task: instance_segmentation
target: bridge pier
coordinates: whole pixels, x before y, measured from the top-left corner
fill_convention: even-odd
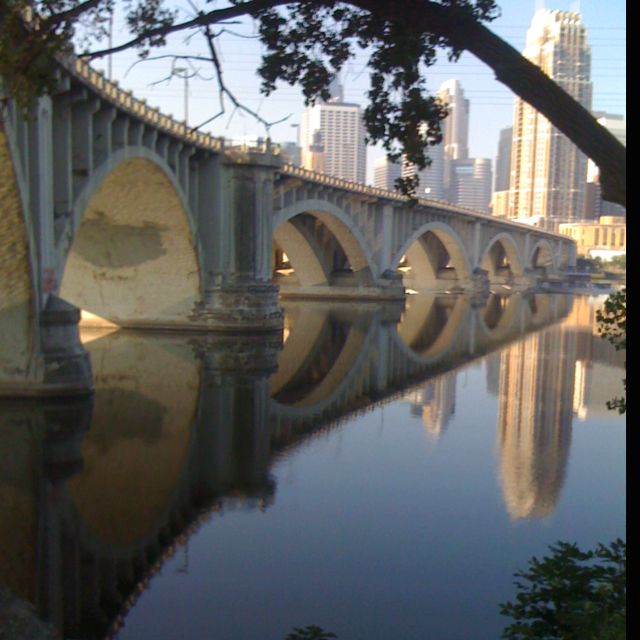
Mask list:
[[[215,251],[205,251],[210,263],[205,274],[203,302],[197,305],[189,319],[196,325],[210,330],[251,332],[280,331],[283,325],[283,311],[278,302],[278,287],[271,282],[271,261],[273,189],[274,174],[280,166],[280,158],[268,149],[266,154],[252,150],[234,150],[226,152],[224,160],[218,163],[219,184],[222,188],[213,201],[201,203],[204,210],[200,217],[212,218],[208,243],[216,243]]]

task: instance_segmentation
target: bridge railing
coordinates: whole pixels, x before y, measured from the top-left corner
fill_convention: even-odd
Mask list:
[[[130,91],[122,90],[115,81],[110,80],[101,72],[93,68],[85,61],[74,56],[70,56],[60,61],[64,68],[113,104],[150,125],[196,146],[216,151],[222,151],[225,145],[224,140],[188,126],[185,121],[178,121],[171,116],[161,113],[159,109],[148,106],[146,100],[135,98]]]
[[[283,174],[319,184],[362,194],[370,197],[404,203],[410,199],[398,192],[353,182],[286,163],[281,170]],[[555,238],[561,237],[567,239],[564,235],[506,219],[497,219],[490,214],[452,204],[441,200],[417,198],[418,205],[442,210],[489,222],[498,222],[520,229],[524,229]]]
[[[59,59],[60,63],[73,75],[92,87],[95,91],[117,106],[152,126],[198,147],[223,152],[225,148],[239,148],[259,153],[278,154],[280,149],[268,139],[253,145],[245,141],[226,140],[222,137],[216,137],[188,126],[186,122],[175,120],[172,116],[161,113],[159,109],[148,106],[144,99],[135,98],[130,91],[122,90],[115,81],[110,80],[101,72],[93,68],[85,61],[74,56]],[[289,163],[284,163],[281,170],[283,174],[330,187],[347,190],[371,198],[387,200],[403,203],[408,201],[408,197],[402,195],[397,192],[361,184],[299,167]],[[445,201],[419,198],[418,204],[425,207],[436,208],[479,220],[488,221],[497,221],[491,215],[471,209],[454,205]],[[537,234],[571,241],[567,236],[533,227],[527,224],[500,219],[500,223],[520,229],[526,229]]]

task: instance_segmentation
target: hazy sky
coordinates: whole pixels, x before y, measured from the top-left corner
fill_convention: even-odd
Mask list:
[[[584,0],[580,2],[541,0],[503,0],[499,3],[502,15],[488,26],[518,50],[522,51],[530,21],[536,9],[542,7],[565,10],[578,10],[588,30],[588,39],[592,53],[593,109],[626,115],[626,2],[622,0]],[[490,69],[468,54],[463,54],[457,64],[439,63],[427,71],[427,86],[434,92],[446,79],[457,78],[470,102],[470,156],[495,159],[499,130],[512,124],[513,93],[495,80]],[[284,86],[267,98],[259,93],[260,81],[256,74],[261,49],[258,40],[234,37],[225,33],[220,48],[226,82],[241,101],[269,121],[276,121],[291,114],[287,121],[271,127],[271,138],[279,142],[295,140],[304,105],[300,92],[296,87]],[[124,88],[132,90],[137,97],[145,97],[150,104],[179,119],[184,118],[184,81],[174,77],[170,83],[151,84],[166,77],[171,64],[169,60],[151,60],[130,68],[136,57],[135,51],[112,56],[112,75]],[[213,81],[194,79],[189,80],[188,108],[190,125],[198,125],[218,111],[218,91]],[[250,116],[234,112],[228,101],[226,114],[203,128],[213,134],[232,138],[265,135],[265,128]],[[345,89],[345,100],[365,105],[369,81],[364,52],[360,54],[343,69],[341,78]],[[181,35],[172,39],[166,51],[206,55],[206,44],[197,35],[187,44]],[[373,161],[383,153],[381,149],[371,148],[368,155],[367,181],[371,181]],[[253,24],[246,22],[240,25],[227,27],[249,36],[255,33]],[[211,78],[212,72],[206,63],[196,63],[202,75]],[[117,26],[114,30],[114,44],[124,35]],[[94,62],[96,67],[107,69],[106,59]],[[210,9],[212,5],[199,0],[200,5]]]

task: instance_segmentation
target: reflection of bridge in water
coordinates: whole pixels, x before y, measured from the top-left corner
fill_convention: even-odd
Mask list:
[[[98,638],[117,628],[148,580],[210,513],[235,508],[266,508],[274,498],[275,486],[268,472],[278,454],[353,414],[399,394],[418,382],[434,378],[519,339],[523,334],[557,322],[570,311],[571,299],[563,296],[493,297],[483,308],[472,305],[468,297],[410,296],[406,306],[288,304],[284,348],[278,340],[202,336],[185,338],[172,334],[154,336],[118,332],[86,342],[95,374],[96,396],[64,403],[6,404],[0,410],[0,443],[7,461],[0,472],[0,490],[5,508],[0,527],[3,552],[0,580],[22,597],[35,602],[43,615],[65,630],[66,636]]]

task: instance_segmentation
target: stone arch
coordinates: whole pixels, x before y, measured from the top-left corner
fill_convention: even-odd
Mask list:
[[[442,274],[438,273],[439,264],[437,256],[432,253],[434,243],[428,240],[432,236],[448,255],[449,261],[455,271],[456,280],[460,281],[470,279],[472,268],[462,240],[453,228],[441,222],[430,222],[417,229],[402,245],[392,258],[391,263],[391,268],[396,268],[405,254],[416,276],[415,283],[425,283],[434,282]]]
[[[296,203],[279,211],[274,218],[275,235],[282,226],[302,214],[308,214],[323,224],[333,236],[345,255],[356,279],[357,284],[365,286],[370,285],[380,275],[373,257],[372,252],[362,232],[347,213],[331,202],[317,199],[308,199]],[[317,279],[322,272],[327,270],[327,262],[323,267],[319,267],[322,261],[318,254],[317,248],[310,246],[306,253],[314,263],[315,273],[314,277],[302,275],[303,280]],[[291,249],[291,238],[285,239],[280,235],[280,241],[285,243],[280,246],[288,255],[287,246]]]
[[[164,160],[145,149],[125,149],[113,155],[91,177],[89,182],[76,201],[73,212],[71,246],[59,247],[60,296],[87,312],[121,326],[172,326],[186,323],[196,303],[201,300],[201,272],[198,246],[194,239],[194,221],[174,175]]]
[[[554,252],[548,240],[544,239],[539,239],[533,247],[527,260],[527,266],[536,271],[543,271],[544,275],[548,275],[552,272],[556,272],[557,268]]]
[[[503,276],[508,279],[515,277],[518,278],[523,276],[524,270],[524,264],[516,243],[512,235],[506,232],[502,232],[494,236],[485,249],[479,262],[479,266],[488,272],[490,280]]]
[[[37,349],[38,332],[36,326],[38,299],[35,281],[36,261],[25,219],[27,208],[26,189],[18,163],[12,160],[18,156],[12,152],[10,134],[5,129],[0,112],[0,326],[0,395],[23,390],[22,385],[33,380],[36,375],[34,354]]]

